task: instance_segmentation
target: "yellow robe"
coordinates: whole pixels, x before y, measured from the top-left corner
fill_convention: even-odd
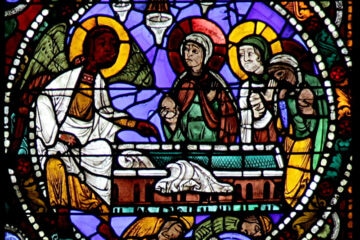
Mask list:
[[[285,153],[287,156],[287,166],[285,176],[285,185],[284,194],[285,200],[290,206],[294,207],[299,199],[303,196],[307,188],[308,184],[311,180],[311,168],[312,156],[311,151],[313,147],[313,141],[310,137],[300,140],[294,140],[290,137],[286,136],[283,144]],[[278,128],[281,129],[281,125],[278,120]],[[290,133],[292,133],[292,127],[290,124]]]
[[[93,190],[89,188],[86,184],[82,183],[78,177],[67,173],[64,164],[59,158],[52,157],[47,160],[46,166],[47,184],[50,202],[51,206],[64,207],[72,206],[70,208],[89,211],[95,210],[100,213],[100,216],[106,220],[108,219],[109,208],[100,197],[95,194]],[[85,121],[90,120],[94,117],[93,100],[93,92],[90,85],[81,83],[77,92],[71,102],[69,110],[69,114],[71,116]]]

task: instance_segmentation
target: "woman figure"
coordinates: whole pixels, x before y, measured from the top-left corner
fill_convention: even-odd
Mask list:
[[[300,197],[303,196],[311,179],[311,170],[317,166],[317,162],[325,144],[326,134],[328,126],[328,107],[323,88],[318,78],[308,74],[302,73],[297,60],[293,56],[286,54],[277,54],[270,61],[268,71],[278,82],[278,118],[277,125],[280,135],[284,137],[283,147],[287,157],[287,164],[285,184],[285,199],[288,204],[294,207]]]
[[[160,114],[164,122],[164,130],[167,140],[175,142],[189,141],[194,142],[204,142],[235,143],[238,132],[238,117],[235,103],[227,85],[220,75],[208,69],[207,64],[213,53],[213,44],[210,38],[202,33],[192,33],[185,38],[180,48],[181,55],[187,68],[175,82],[171,91],[163,99],[160,104]]]
[[[244,38],[239,44],[238,50],[239,52],[239,61],[242,68],[247,74],[249,78],[241,85],[239,103],[241,117],[240,134],[242,143],[267,143],[276,142],[276,134],[274,122],[273,95],[275,85],[276,87],[276,82],[270,79],[266,71],[265,67],[270,55],[269,47],[267,42],[263,37],[255,35]]]

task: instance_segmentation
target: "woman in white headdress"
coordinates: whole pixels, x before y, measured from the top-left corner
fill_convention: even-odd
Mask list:
[[[179,142],[183,141],[204,142],[235,143],[238,132],[238,121],[236,105],[227,85],[220,75],[208,69],[207,64],[213,53],[213,44],[210,38],[206,35],[202,33],[192,33],[186,37],[180,47],[180,50],[186,69],[175,82],[171,91],[163,99],[160,104],[160,115],[162,116],[164,124],[164,131],[168,141]]]
[[[293,56],[286,54],[277,54],[269,62],[268,72],[278,81],[278,117],[277,127],[280,133],[284,138],[283,144],[284,150],[287,154],[287,166],[285,184],[285,199],[289,205],[294,206],[300,197],[304,194],[308,184],[311,179],[311,170],[316,168],[321,153],[325,144],[326,135],[328,128],[328,105],[325,96],[325,92],[318,77],[302,73],[297,60]]]

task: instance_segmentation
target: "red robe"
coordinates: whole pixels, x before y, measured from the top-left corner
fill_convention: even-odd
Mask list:
[[[206,73],[198,77],[188,74],[179,80],[174,92],[174,98],[179,106],[181,114],[182,113],[186,112],[189,107],[193,102],[195,95],[198,94],[200,102],[203,117],[206,124],[209,128],[217,131],[218,141],[221,143],[235,143],[238,133],[238,118],[236,105],[226,85],[210,73]],[[207,94],[212,90],[216,91],[214,99],[208,100]],[[212,101],[218,101],[219,107],[218,111],[212,108]]]

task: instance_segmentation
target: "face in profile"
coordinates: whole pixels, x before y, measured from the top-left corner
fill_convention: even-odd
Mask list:
[[[97,34],[94,38],[90,40],[90,44],[89,59],[90,59],[95,63],[98,68],[107,68],[114,64],[117,58],[119,51],[119,41],[118,37],[114,32],[108,31],[104,31],[103,33]]]
[[[285,65],[276,66],[276,65],[269,68],[269,74],[273,76],[280,84],[280,86],[286,86],[290,87],[296,85],[296,78],[294,70],[289,66]]]
[[[193,68],[201,68],[203,63],[204,57],[204,52],[202,48],[198,44],[191,42],[187,42],[184,47],[184,60],[188,67]]]
[[[244,46],[240,46],[239,51],[240,64],[246,72],[252,73],[256,73],[258,71],[263,68],[262,62],[261,61],[260,54],[256,51],[254,47],[250,45],[242,45]]]
[[[181,223],[176,221],[169,221],[165,223],[158,234],[158,239],[161,240],[166,240],[181,239],[182,235],[183,237],[184,229]]]
[[[249,236],[258,237],[262,236],[261,228],[259,224],[260,223],[254,222],[250,222],[244,221],[241,226],[240,231],[242,233]]]

